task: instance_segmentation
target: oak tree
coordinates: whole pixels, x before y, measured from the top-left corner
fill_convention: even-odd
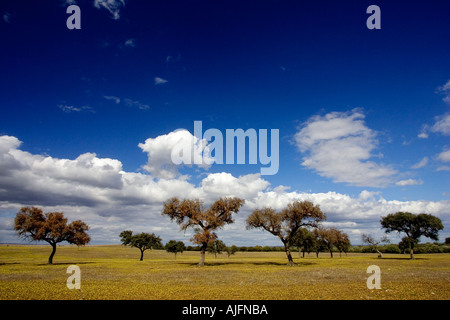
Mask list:
[[[175,257],[175,261],[177,253],[183,253],[183,252],[186,248],[184,243],[182,241],[170,240],[170,241],[166,243],[165,248],[167,252],[174,253]]]
[[[203,202],[198,199],[186,199],[180,200],[176,197],[168,200],[164,203],[162,215],[167,215],[171,221],[175,221],[180,226],[181,230],[185,231],[189,228],[194,228],[195,234],[190,240],[194,243],[200,245],[200,259],[199,266],[204,266],[205,256],[208,244],[218,239],[215,231],[225,226],[234,222],[233,217],[233,213],[238,213],[240,207],[244,204],[244,200],[236,197],[230,198],[221,198],[213,203],[207,210],[204,206]]]
[[[138,248],[141,252],[140,261],[143,261],[144,251],[155,248],[159,248],[162,247],[161,238],[157,236],[153,233],[152,234],[146,233],[141,233],[133,235],[133,232],[129,230],[124,230],[126,231],[121,232],[119,236],[123,245],[127,245]]]
[[[216,256],[214,257],[217,258],[217,254],[222,254],[222,252],[226,250],[227,247],[226,246],[224,242],[220,240],[216,240],[211,243],[209,243],[207,247],[207,251],[210,253],[212,253]]]
[[[410,246],[410,258],[414,260],[413,248],[414,250],[414,244],[418,242],[421,236],[422,236],[438,241],[438,232],[443,229],[442,221],[438,218],[430,214],[421,213],[416,215],[408,212],[398,212],[396,213],[392,213],[382,218],[380,222],[386,233],[394,231],[405,234]]]
[[[89,226],[81,220],[74,221],[68,224],[68,219],[64,217],[64,212],[54,212],[44,213],[40,208],[34,207],[23,207],[16,215],[14,228],[21,237],[35,241],[46,241],[53,247],[47,263],[52,264],[54,255],[55,255],[57,244],[64,241],[79,246],[89,243],[90,237],[87,233]]]
[[[333,257],[333,249],[338,241],[338,235],[339,231],[335,228],[320,228],[322,227],[313,230],[314,235],[315,235],[320,247],[325,249],[330,252],[330,255],[332,259]]]
[[[281,241],[283,243],[285,252],[288,259],[288,265],[295,265],[290,252],[290,247],[292,246],[294,237],[299,229],[302,227],[317,227],[319,221],[326,219],[325,215],[318,206],[309,201],[294,201],[281,211],[277,212],[273,209],[269,207],[254,210],[252,214],[247,219],[247,229],[251,229],[256,228],[265,230],[278,237]]]
[[[307,229],[305,228],[300,228],[296,233],[293,238],[292,241],[292,245],[298,248],[299,254],[302,252],[302,256],[304,259],[306,251],[309,254],[312,250],[314,250],[317,244],[316,239],[313,233]]]

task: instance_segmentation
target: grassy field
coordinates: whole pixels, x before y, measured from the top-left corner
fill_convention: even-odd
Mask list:
[[[224,254],[217,256],[207,254],[205,267],[200,268],[196,266],[199,259],[199,252],[185,252],[176,256],[163,251],[146,251],[144,261],[139,261],[139,249],[120,246],[88,246],[84,247],[58,246],[53,265],[46,264],[51,246],[4,246],[0,247],[0,299],[96,299],[209,299],[250,299],[329,299],[333,300],[344,299],[358,300],[375,299],[412,299],[427,300],[450,299],[450,254],[435,254],[417,255],[415,260],[409,260],[407,255],[385,254],[384,259],[378,259],[375,254],[350,254],[331,258],[324,252],[317,258],[312,254],[302,259],[294,252],[295,261],[299,265],[292,267],[286,266],[287,260],[283,252],[239,252],[229,258]],[[369,290],[366,285],[367,276],[366,270],[369,265],[378,265],[381,270],[381,289]],[[67,267],[73,264],[81,268],[81,289],[68,290],[65,282],[69,276],[66,272]]]

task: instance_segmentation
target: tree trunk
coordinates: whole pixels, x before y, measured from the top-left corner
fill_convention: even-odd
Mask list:
[[[140,249],[141,252],[140,261],[143,261],[144,250]]]
[[[50,255],[48,260],[48,264],[52,264],[53,262],[53,258],[55,254],[56,250],[56,243],[50,242],[49,242],[52,247],[52,251]]]
[[[330,251],[330,255],[332,259],[333,258],[333,254],[332,249],[328,250]]]
[[[288,259],[288,264],[289,266],[293,266],[296,265],[293,261],[293,259],[291,255],[291,252],[290,252],[288,243],[284,242],[282,243],[284,243],[285,251],[286,254]]]
[[[412,245],[411,244],[410,255],[410,259],[414,259],[414,251],[413,250],[414,246]]]
[[[379,255],[378,254],[378,258],[383,258],[383,256],[382,252],[377,249],[376,250]]]
[[[208,244],[204,243],[201,248],[200,255],[200,260],[198,264],[199,267],[203,267],[205,262],[205,257],[207,245]]]

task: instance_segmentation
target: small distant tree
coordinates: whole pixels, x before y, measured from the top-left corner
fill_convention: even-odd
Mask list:
[[[299,255],[301,251],[303,259],[305,256],[305,252],[309,253],[308,254],[314,250],[316,245],[316,239],[313,233],[307,229],[305,228],[300,228],[296,234],[294,236],[292,241],[292,245],[298,248],[299,253]]]
[[[410,258],[414,260],[414,253],[413,251],[415,243],[419,242],[421,235],[436,241],[438,240],[438,232],[443,229],[442,221],[438,218],[430,214],[421,213],[416,215],[408,212],[396,212],[398,213],[389,214],[380,220],[383,229],[384,227],[386,234],[396,230],[399,233],[404,233],[409,240],[410,248]]]
[[[313,232],[319,244],[319,247],[323,248],[330,252],[330,255],[332,259],[333,257],[333,249],[336,245],[338,241],[339,234],[339,230],[335,228],[326,228],[321,227],[314,229],[314,231]]]
[[[154,248],[158,248],[162,247],[161,238],[157,236],[153,233],[152,234],[146,233],[141,233],[133,235],[133,231],[128,230],[121,232],[119,236],[120,236],[122,244],[126,246],[127,245],[138,248],[141,252],[140,261],[143,261],[144,251]]]
[[[167,252],[174,253],[175,257],[175,261],[177,253],[183,253],[183,252],[186,248],[184,243],[181,241],[171,240],[165,245],[165,249]]]
[[[180,227],[184,231],[191,227],[194,228],[195,234],[190,240],[194,243],[200,245],[200,261],[198,266],[204,266],[205,256],[208,244],[218,239],[215,230],[222,228],[226,225],[234,222],[232,214],[238,212],[240,208],[244,203],[244,199],[235,198],[221,198],[215,202],[207,209],[204,209],[203,202],[198,199],[185,199],[180,201],[178,198],[172,198],[164,203],[162,215],[168,215],[171,221],[175,220]]]
[[[288,259],[288,265],[295,265],[290,252],[290,248],[292,245],[293,238],[301,227],[316,227],[319,221],[324,220],[325,216],[318,206],[309,201],[295,201],[289,204],[284,210],[277,212],[272,208],[256,209],[247,219],[247,229],[257,228],[265,230],[278,237],[282,241],[286,255]]]
[[[90,237],[87,233],[89,226],[81,220],[74,221],[68,224],[68,219],[64,217],[64,212],[51,212],[44,214],[40,208],[32,207],[23,207],[16,215],[14,228],[21,237],[35,241],[45,241],[52,246],[52,251],[48,260],[48,264],[52,264],[54,255],[55,255],[57,244],[64,241],[79,246],[89,243]]]
[[[372,248],[372,250],[375,250],[378,254],[378,258],[382,258],[383,256],[382,252],[378,249],[378,245],[379,245],[382,243],[386,243],[386,244],[390,243],[390,242],[387,236],[384,236],[380,239],[376,239],[372,236],[367,234],[362,234],[362,239],[363,243],[365,243],[369,244]]]
[[[337,236],[335,246],[336,248],[339,252],[341,257],[343,251],[346,255],[351,245],[348,235],[349,234],[347,234],[341,230],[337,230]]]
[[[450,244],[450,237],[446,237],[445,240],[445,244]]]
[[[230,256],[235,254],[239,249],[237,246],[233,245],[231,247],[229,246],[226,247],[225,250],[228,256],[229,259],[230,257]]]
[[[226,250],[226,246],[224,242],[220,240],[216,240],[211,243],[209,243],[207,247],[207,251],[210,253],[212,253],[216,256],[214,257],[217,258],[217,254],[222,254],[222,252]]]

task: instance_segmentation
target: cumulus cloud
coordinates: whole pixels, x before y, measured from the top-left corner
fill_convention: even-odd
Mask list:
[[[359,109],[355,109],[348,112],[332,112],[322,116],[314,116],[304,123],[295,136],[295,142],[299,150],[305,154],[302,165],[316,171],[322,176],[333,179],[334,182],[342,182],[357,186],[368,186],[377,187],[384,186],[392,182],[392,176],[398,172],[389,166],[368,160],[374,157],[373,151],[378,145],[375,132],[366,126],[364,122],[365,114]]]
[[[446,113],[446,114],[439,116],[435,118],[436,121],[430,129],[431,131],[435,133],[439,133],[443,135],[450,135],[450,113]]]
[[[162,205],[169,197],[190,198],[200,198],[207,206],[222,196],[236,196],[245,199],[245,205],[236,217],[236,223],[227,227],[218,234],[227,244],[246,245],[279,245],[278,240],[266,232],[245,229],[245,219],[254,209],[269,206],[279,210],[294,200],[308,200],[318,204],[327,216],[327,225],[336,226],[348,233],[352,242],[356,244],[360,242],[360,233],[370,233],[375,234],[381,232],[379,225],[380,216],[399,211],[408,211],[414,213],[430,213],[441,218],[446,228],[450,223],[450,201],[411,201],[385,200],[379,192],[364,190],[356,197],[335,192],[311,193],[291,191],[285,186],[273,186],[259,174],[248,174],[237,177],[225,172],[207,174],[197,185],[169,170],[169,174],[163,173],[159,179],[153,173],[161,169],[157,165],[153,168],[155,159],[159,166],[168,160],[166,143],[173,144],[172,139],[186,139],[177,135],[185,135],[189,138],[185,131],[177,131],[175,135],[163,135],[147,141],[139,146],[149,154],[148,168],[153,174],[123,171],[122,162],[116,159],[100,158],[94,153],[84,153],[73,159],[62,159],[30,153],[21,149],[21,140],[12,136],[0,136],[0,242],[18,242],[17,237],[13,230],[13,221],[15,214],[22,206],[31,205],[42,207],[46,211],[64,211],[70,220],[81,219],[90,225],[90,233],[94,243],[119,243],[118,235],[122,230],[130,229],[139,232],[155,232],[165,240],[174,239],[188,242],[192,231],[180,233],[178,227],[168,219],[161,216]]]
[[[104,8],[105,9],[109,12],[114,20],[116,20],[120,19],[120,9],[125,6],[125,0],[94,0],[94,6],[98,9]]]
[[[143,168],[157,178],[165,178],[172,179],[179,175],[178,168],[179,163],[174,162],[175,156],[181,156],[188,160],[183,163],[189,165],[194,164],[205,169],[209,168],[210,159],[202,155],[205,150],[205,156],[208,150],[206,141],[198,139],[188,131],[184,129],[180,129],[165,135],[147,139],[144,143],[139,143],[139,147],[148,154],[148,162]]]

